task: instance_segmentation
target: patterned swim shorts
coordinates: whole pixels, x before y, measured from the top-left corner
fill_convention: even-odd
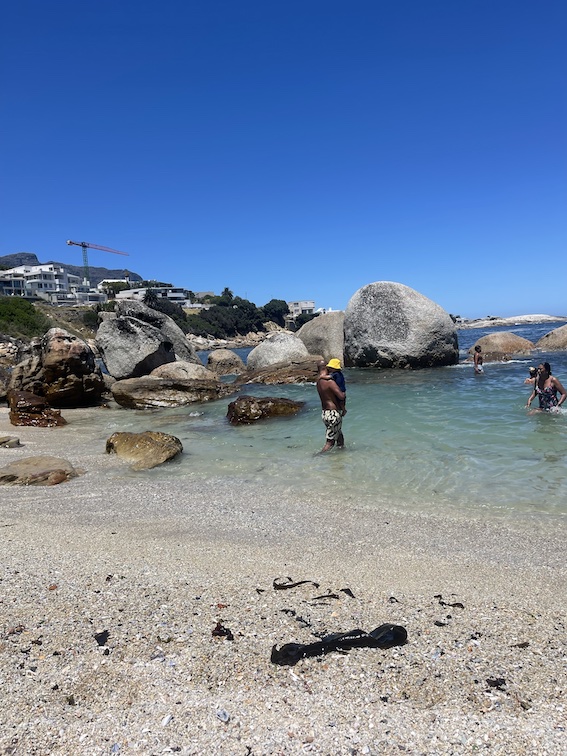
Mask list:
[[[336,441],[341,433],[342,423],[342,415],[336,410],[324,409],[326,410],[322,410],[322,419],[326,428],[326,441]]]

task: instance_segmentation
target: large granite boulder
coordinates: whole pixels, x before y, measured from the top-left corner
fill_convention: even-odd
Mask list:
[[[172,344],[176,359],[195,363],[202,364],[194,348],[178,325],[167,315],[151,308],[139,301],[122,299],[116,301],[115,315],[119,317],[131,317],[144,322],[159,330],[167,341]]]
[[[184,361],[175,361],[160,366],[151,372],[149,376],[159,378],[175,380],[184,379],[199,379],[216,380],[217,375],[207,368],[201,363],[198,364]]]
[[[92,351],[86,342],[60,328],[51,328],[41,339],[39,349],[35,349],[29,357],[15,366],[12,371],[8,390],[26,391],[45,398],[50,406],[67,408],[92,405],[98,403],[105,389],[103,378]]]
[[[115,313],[101,313],[102,320],[97,333],[96,342],[109,373],[118,380],[147,375],[160,365],[179,360],[198,364],[202,364],[194,349],[181,330],[170,317],[150,308],[140,302],[129,300],[117,301]]]
[[[176,358],[172,343],[155,327],[135,318],[125,317],[104,318],[100,325],[97,334],[97,344],[108,372],[111,376],[118,380],[149,375],[153,370],[161,365],[175,361]]]
[[[337,311],[321,314],[303,325],[295,334],[304,344],[310,354],[321,354],[326,362],[334,357],[344,363],[344,312]]]
[[[66,425],[67,421],[62,417],[60,411],[51,408],[43,397],[38,396],[30,392],[24,391],[10,390],[8,393],[8,401],[10,410],[9,415],[11,424],[15,426],[50,427],[54,427]]]
[[[69,480],[76,477],[84,472],[73,467],[71,463],[64,459],[48,456],[38,456],[25,458],[9,463],[7,466],[0,468],[0,485],[9,485],[42,486],[55,485]]]
[[[567,325],[564,325],[549,332],[539,339],[535,345],[537,349],[544,351],[567,351]]]
[[[256,347],[249,353],[247,361],[247,368],[251,370],[255,370],[269,366],[280,362],[305,359],[309,353],[303,342],[294,334],[287,332],[276,332]]]
[[[250,424],[259,420],[274,417],[290,416],[298,413],[305,403],[291,400],[286,398],[274,397],[255,397],[246,395],[242,395],[228,405],[227,418],[231,424]]]
[[[474,354],[474,349],[477,345],[481,347],[483,358],[490,361],[501,361],[510,359],[513,356],[522,356],[529,355],[534,350],[535,346],[532,342],[512,332],[495,332],[482,337],[476,341],[474,345],[467,351],[472,357]]]
[[[323,359],[320,355],[309,355],[308,359],[295,362],[288,361],[274,364],[264,368],[247,372],[236,379],[236,384],[253,384],[257,383],[266,384],[293,384],[316,383],[318,373],[317,362]]]
[[[242,359],[232,350],[222,348],[213,350],[208,356],[207,366],[218,375],[238,375],[246,372],[246,367]]]
[[[375,282],[367,285],[358,290],[349,301],[345,313],[344,329],[345,333],[345,365],[360,367],[399,368],[422,368],[454,364],[458,362],[458,342],[456,328],[449,314],[433,301],[407,286],[393,282]]]
[[[178,407],[197,402],[216,400],[234,392],[234,387],[216,380],[208,379],[181,379],[175,380],[158,378],[148,376],[117,381],[111,387],[113,397],[117,403],[124,407],[134,409],[142,409],[162,407]]]
[[[183,448],[181,441],[175,436],[161,432],[153,431],[146,431],[141,433],[121,432],[115,432],[106,441],[106,453],[115,453],[120,457],[132,463],[131,468],[135,470],[141,470],[150,469],[163,463],[173,458],[182,452]]]

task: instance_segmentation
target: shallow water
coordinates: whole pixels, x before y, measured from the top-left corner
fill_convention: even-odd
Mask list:
[[[75,427],[101,441],[116,430],[158,430],[179,436],[184,446],[184,455],[168,465],[140,474],[119,468],[118,476],[183,477],[187,482],[227,478],[259,485],[268,484],[293,495],[320,493],[321,497],[372,507],[393,506],[397,509],[434,512],[451,510],[455,513],[517,517],[567,515],[567,409],[555,415],[544,413],[530,414],[524,407],[532,387],[524,385],[528,366],[549,359],[554,373],[567,386],[567,353],[554,353],[515,361],[485,364],[485,375],[475,375],[471,364],[417,371],[345,369],[348,397],[344,429],[347,448],[317,455],[324,442],[324,427],[320,418],[320,407],[315,386],[246,386],[241,392],[262,396],[279,395],[306,402],[303,411],[294,418],[279,419],[245,427],[231,427],[225,417],[229,399],[182,408],[141,412],[118,409],[89,411],[74,420]],[[496,329],[459,331],[461,355],[481,336]],[[513,328],[516,333],[535,341],[556,324]]]

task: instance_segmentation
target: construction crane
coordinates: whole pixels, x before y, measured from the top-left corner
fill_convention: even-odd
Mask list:
[[[90,248],[112,253],[125,256],[128,256],[128,253],[123,252],[107,247],[85,242],[80,242],[69,240],[66,241],[67,245],[74,245],[82,247],[84,277],[86,285],[89,285],[90,276],[87,249]]]

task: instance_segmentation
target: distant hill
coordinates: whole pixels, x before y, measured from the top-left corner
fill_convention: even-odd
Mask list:
[[[83,267],[81,266],[51,260],[46,263],[41,263],[38,259],[35,253],[21,252],[0,257],[0,266],[7,268],[11,268],[23,265],[28,265],[53,264],[64,268],[68,273],[78,276],[82,279],[83,275]],[[99,282],[105,279],[122,279],[128,274],[131,281],[143,281],[142,276],[127,269],[110,269],[102,267],[89,266],[90,278],[91,287],[96,287]]]

